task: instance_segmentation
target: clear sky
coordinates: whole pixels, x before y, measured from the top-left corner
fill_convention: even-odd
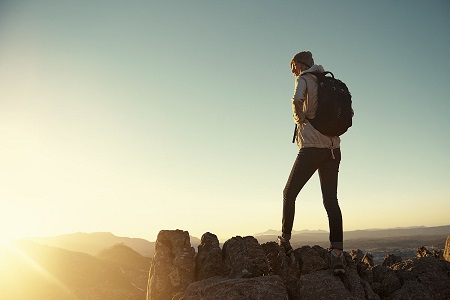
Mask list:
[[[294,82],[289,66],[291,56],[302,50],[311,50],[316,61],[344,81],[352,92],[355,115],[353,127],[341,139],[342,156],[338,196],[344,218],[344,230],[396,227],[448,225],[450,208],[450,96],[450,5],[448,1],[255,1],[121,1],[117,0],[71,1],[2,1],[0,7],[0,238],[55,235],[76,232],[109,231],[120,236],[141,237],[154,241],[160,229],[183,229],[198,237],[208,231],[217,234],[222,241],[234,235],[247,235],[281,227],[282,191],[298,151],[291,142],[293,130],[291,104]],[[322,202],[317,173],[298,196],[294,229],[328,229],[328,220]]]

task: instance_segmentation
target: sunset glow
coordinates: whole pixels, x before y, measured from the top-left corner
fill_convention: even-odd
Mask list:
[[[0,267],[2,271],[0,275],[0,296],[4,299],[17,299],[36,298],[43,299],[48,291],[61,290],[60,295],[68,299],[76,299],[72,292],[68,290],[62,282],[38,263],[28,254],[23,251],[16,243],[3,241],[0,245]],[[46,257],[45,260],[51,260],[53,257]]]
[[[210,2],[199,5],[182,1],[134,3],[119,1],[84,3],[73,1],[45,1],[0,3],[0,239],[4,241],[33,236],[51,236],[76,232],[111,232],[120,236],[140,237],[154,241],[160,229],[183,229],[198,237],[207,231],[214,232],[223,241],[232,236],[252,234],[281,227],[282,191],[298,149],[290,142],[293,128],[290,104],[294,81],[288,66],[292,55],[301,50],[311,50],[317,62],[346,82],[353,96],[355,115],[353,127],[342,138],[342,158],[338,196],[344,218],[344,230],[448,224],[449,190],[447,172],[450,168],[448,131],[449,123],[448,78],[450,43],[446,29],[450,28],[447,3],[437,1],[432,6],[415,1],[385,4],[343,3],[298,3]],[[328,229],[317,173],[299,195],[294,229]],[[428,70],[422,73],[412,61],[423,63]],[[317,22],[318,12],[325,22]]]

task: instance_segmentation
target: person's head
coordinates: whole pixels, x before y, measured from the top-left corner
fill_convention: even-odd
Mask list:
[[[314,65],[314,60],[310,51],[304,51],[297,53],[292,59],[290,63],[291,70],[294,76],[298,76],[304,71],[310,68]]]

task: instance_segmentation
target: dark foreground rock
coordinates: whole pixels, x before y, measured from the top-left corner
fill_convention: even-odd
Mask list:
[[[269,267],[262,247],[255,238],[251,236],[243,237],[238,236],[230,239],[224,243],[222,253],[227,274],[233,277],[255,277],[269,274]]]
[[[248,299],[271,300],[288,300],[287,292],[282,280],[279,276],[273,275],[271,276],[264,276],[249,278],[234,278],[214,277],[191,284],[185,292],[178,295],[173,300],[224,300],[237,299],[241,300]]]
[[[331,270],[322,270],[315,272],[301,276],[297,282],[298,290],[298,299],[361,299],[355,297],[346,289],[341,280],[333,275]]]
[[[296,296],[296,283],[300,275],[300,268],[298,260],[293,262],[284,254],[284,249],[278,246],[278,244],[274,242],[269,242],[262,245],[269,266],[269,270],[270,274],[274,274],[280,276],[284,283],[290,299],[299,299]]]
[[[417,258],[403,262],[391,266],[402,285],[400,289],[395,292],[389,299],[450,299],[450,263],[435,257],[426,257],[422,258]]]
[[[345,276],[336,277],[330,267],[329,251],[319,246],[305,246],[294,250],[295,259],[286,256],[283,249],[274,242],[270,242],[260,245],[254,237],[234,237],[225,242],[221,250],[217,237],[210,233],[204,233],[196,255],[189,241],[189,233],[177,229],[176,231],[160,231],[156,245],[156,250],[150,270],[147,300],[237,300],[253,299],[259,300],[359,299],[374,300],[427,299],[439,300],[450,299],[450,263],[435,255],[428,255],[427,249],[420,248],[425,255],[403,262],[399,256],[387,255],[383,265],[375,265],[371,255],[360,250],[345,252]]]
[[[297,260],[301,262],[301,272],[304,274],[308,274],[315,271],[326,269],[329,265],[329,261],[327,262],[321,256],[319,252],[309,246],[304,246],[294,251]]]
[[[380,265],[377,265],[372,268],[373,277],[372,288],[381,298],[385,298],[396,291],[401,288],[401,281],[392,269],[388,267]]]

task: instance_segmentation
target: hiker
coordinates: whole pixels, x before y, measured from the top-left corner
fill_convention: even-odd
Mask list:
[[[295,78],[295,87],[292,102],[293,118],[296,125],[295,139],[300,150],[295,161],[283,192],[282,236],[278,237],[278,244],[284,248],[288,256],[293,256],[293,250],[290,242],[295,210],[295,202],[298,194],[309,179],[318,170],[324,206],[328,215],[330,235],[330,249],[331,267],[337,275],[344,274],[343,253],[343,230],[341,210],[338,203],[337,194],[338,173],[341,157],[339,136],[328,136],[321,133],[312,126],[308,119],[314,119],[318,101],[317,88],[317,77],[310,72],[325,73],[324,67],[315,64],[311,52],[305,51],[296,54],[290,62],[291,70]]]

